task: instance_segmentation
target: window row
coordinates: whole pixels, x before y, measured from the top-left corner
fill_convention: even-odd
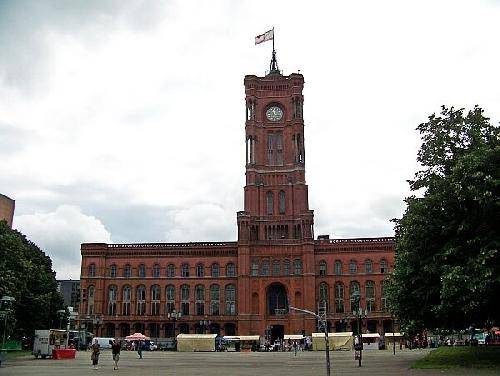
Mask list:
[[[174,285],[170,285],[166,286],[163,302],[165,307],[162,313],[161,308],[162,299],[161,288],[158,284],[153,286],[148,291],[144,285],[136,287],[134,296],[132,296],[133,289],[129,286],[123,286],[121,293],[121,300],[118,296],[118,289],[115,285],[108,288],[106,302],[107,307],[105,312],[109,315],[115,315],[120,314],[126,316],[131,315],[132,308],[135,307],[134,311],[136,315],[144,315],[148,314],[154,316],[171,313],[175,310],[181,312],[182,315],[220,315],[224,313],[226,315],[236,315],[236,287],[232,284],[224,286],[224,295],[221,299],[221,287],[216,284],[210,286],[207,293],[205,286],[200,285],[195,286],[193,294],[189,285],[181,285],[177,293]],[[95,298],[95,287],[91,285],[88,289],[88,295],[87,314],[94,314]],[[117,308],[121,305],[121,310],[119,314]],[[223,301],[224,312],[220,307]],[[149,299],[146,298],[149,293]]]
[[[251,276],[268,276],[270,275],[277,276],[302,275],[302,261],[298,259],[293,260],[293,265],[291,260],[286,259],[282,261],[276,259],[274,260],[264,259],[262,260],[253,260],[251,264]]]
[[[329,270],[327,262],[323,260],[321,260],[318,265],[318,274],[321,276],[325,276],[328,274]],[[374,264],[372,260],[368,259],[364,261],[364,273],[370,274],[378,272],[374,269]],[[344,275],[344,267],[342,261],[336,260],[334,264],[334,269],[333,271],[335,275]],[[349,265],[348,264],[350,274],[355,274],[362,271],[358,267],[358,262],[355,260],[350,260]],[[389,273],[387,260],[381,259],[379,264],[380,268],[379,270],[381,274]]]
[[[229,263],[225,265],[225,277],[236,277],[236,265],[233,263]],[[213,263],[210,267],[210,277],[221,277],[221,266],[217,263]],[[195,267],[195,277],[205,277],[205,265],[199,262]],[[180,277],[190,277],[190,264],[185,263],[180,266]],[[121,277],[129,278],[132,277],[132,266],[128,264],[123,267]],[[174,264],[169,264],[166,268],[166,277],[176,277],[176,268]],[[155,264],[151,270],[151,276],[158,279],[161,275],[161,268],[159,264]],[[108,268],[108,276],[112,278],[118,277],[118,266],[114,264]],[[142,278],[146,278],[146,265],[142,264],[137,267],[136,276]],[[88,267],[88,277],[96,277],[96,268],[95,264],[90,264]]]
[[[366,281],[364,291],[361,291],[360,284],[356,281],[352,281],[349,285],[347,293],[346,291],[347,287],[341,282],[337,282],[334,286],[333,296],[334,298],[334,306],[332,311],[330,303],[330,286],[325,282],[320,283],[318,290],[318,299],[320,306],[325,307],[328,311],[337,313],[352,312],[359,309],[359,303],[354,298],[354,296],[359,294],[360,298],[365,300],[365,306],[360,308],[365,309],[369,312],[376,311],[387,311],[387,288],[386,281],[382,281],[380,287],[380,294],[378,302],[377,301],[376,290],[374,281]],[[348,295],[348,301],[345,301],[346,292]]]

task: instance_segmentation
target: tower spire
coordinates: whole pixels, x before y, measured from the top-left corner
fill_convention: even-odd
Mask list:
[[[275,46],[274,28],[273,26],[272,32],[273,36],[272,39],[273,45],[272,56],[270,64],[270,70],[269,74],[280,74],[280,72],[278,66],[276,55]]]

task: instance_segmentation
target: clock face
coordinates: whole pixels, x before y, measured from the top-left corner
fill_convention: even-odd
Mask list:
[[[277,106],[272,106],[267,109],[266,114],[267,119],[271,121],[277,121],[281,120],[283,116],[283,112],[281,108]]]

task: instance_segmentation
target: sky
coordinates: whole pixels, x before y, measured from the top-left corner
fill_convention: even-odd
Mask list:
[[[375,1],[149,1],[131,0],[17,1],[0,0],[0,192],[16,200],[14,227],[36,242],[52,259],[58,279],[79,279],[81,242],[171,242],[236,240],[236,212],[243,209],[245,146],[244,120],[245,108],[243,79],[246,74],[264,75],[270,60],[272,42],[254,45],[254,37],[274,27],[278,62],[283,74],[301,72],[305,77],[304,101],[306,168],[310,208],[315,210],[315,233],[337,238],[393,236],[391,220],[404,214],[404,198],[410,194],[407,182],[417,170],[416,155],[421,141],[415,128],[443,105],[468,108],[480,105],[495,124],[500,120],[500,48],[500,2],[491,0]]]

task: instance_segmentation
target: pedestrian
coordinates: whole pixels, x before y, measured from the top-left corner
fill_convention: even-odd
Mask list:
[[[297,343],[295,340],[293,343],[294,356],[297,356],[297,346],[298,348]]]
[[[98,364],[100,352],[100,346],[97,339],[95,339],[94,342],[91,347],[91,358],[94,371],[98,369]]]
[[[142,341],[138,341],[137,346],[137,351],[140,358],[141,359],[143,358],[142,353]]]
[[[115,339],[112,345],[112,353],[114,364],[114,370],[118,370],[118,362],[120,357],[121,345],[120,341],[117,340],[119,339]]]

